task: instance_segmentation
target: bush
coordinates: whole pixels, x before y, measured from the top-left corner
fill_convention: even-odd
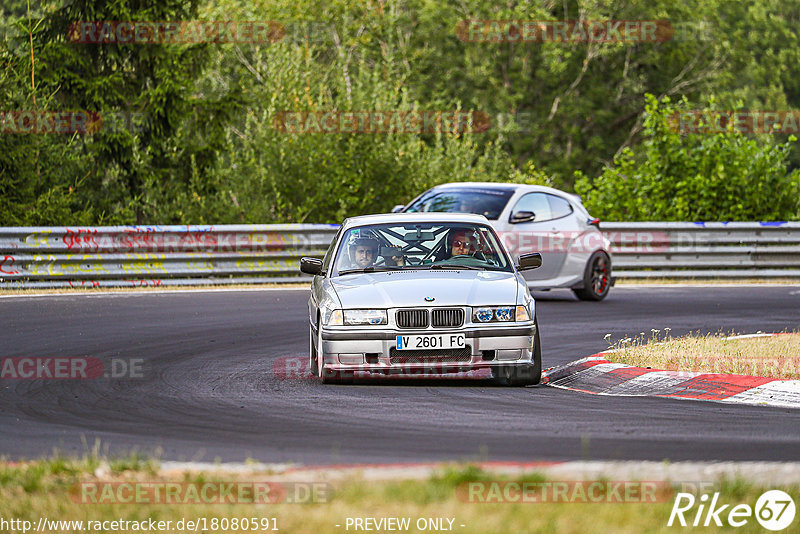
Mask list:
[[[576,191],[583,196],[585,206],[596,216],[615,221],[772,221],[796,219],[800,216],[800,170],[787,171],[787,156],[794,138],[790,137],[788,144],[776,144],[768,133],[763,140],[749,137],[732,129],[717,133],[679,133],[674,117],[688,107],[687,100],[675,106],[667,97],[659,101],[648,93],[647,100],[643,142],[633,150],[627,149],[593,181],[577,171]]]

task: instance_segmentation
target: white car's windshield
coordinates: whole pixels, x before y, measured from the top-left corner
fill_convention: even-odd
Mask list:
[[[469,188],[461,188],[433,189],[425,193],[406,208],[404,212],[454,212],[471,213],[483,215],[490,220],[497,220],[513,193],[514,189],[484,188],[471,187]]]
[[[466,269],[512,271],[509,260],[489,227],[484,225],[465,223],[409,223],[405,224],[370,225],[353,228],[344,233],[336,258],[336,271],[339,275],[355,272],[387,270],[438,269]]]

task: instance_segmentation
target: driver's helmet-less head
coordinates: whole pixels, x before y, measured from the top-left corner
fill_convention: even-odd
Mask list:
[[[454,256],[475,253],[478,241],[478,236],[474,229],[460,228],[456,228],[451,231],[449,241],[452,255]]]
[[[368,234],[354,234],[349,237],[348,249],[350,260],[352,265],[363,268],[373,265],[377,255],[379,243],[376,238]]]

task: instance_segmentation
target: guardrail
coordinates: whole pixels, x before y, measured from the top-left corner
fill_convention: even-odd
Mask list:
[[[800,278],[800,222],[732,222],[728,223],[656,222],[641,222],[623,223],[612,222],[600,224],[604,232],[612,242],[614,273],[620,278]]]
[[[164,226],[130,226],[86,228],[52,227],[0,228],[0,288],[36,288],[189,285],[199,284],[284,283],[308,281],[309,277],[300,274],[298,268],[300,256],[323,256],[339,225],[312,225],[288,224],[282,225]]]
[[[0,288],[17,288],[195,285],[200,284],[285,283],[309,281],[309,277],[298,273],[298,261],[301,256],[323,256],[339,225],[288,225],[163,226],[131,226],[86,228],[44,227],[0,228]],[[612,242],[615,275],[620,278],[800,278],[800,223],[656,223],[602,223],[603,231]]]

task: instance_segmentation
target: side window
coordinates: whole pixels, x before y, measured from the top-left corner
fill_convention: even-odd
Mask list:
[[[552,217],[553,219],[557,219],[568,215],[572,213],[573,209],[570,203],[566,200],[560,197],[553,195],[547,195],[550,205]]]
[[[323,262],[323,271],[330,272],[330,266],[334,252],[334,248],[340,237],[342,232],[341,226],[338,232],[337,232],[330,245],[324,257]]]
[[[529,193],[522,197],[513,208],[512,213],[520,211],[529,211],[535,214],[534,222],[546,221],[552,219],[550,204],[547,197],[551,196],[544,193]]]

